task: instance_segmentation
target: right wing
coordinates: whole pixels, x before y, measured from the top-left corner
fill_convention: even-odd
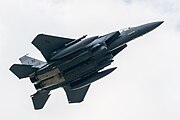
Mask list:
[[[41,91],[36,92],[33,96],[32,94],[31,97],[33,102],[34,108],[35,110],[42,109],[47,101],[50,95],[49,92],[51,91],[43,90]]]
[[[65,44],[66,44],[73,41],[74,39],[59,37],[42,34],[39,34],[39,36],[38,34],[32,42],[33,45],[39,50],[40,50],[40,51],[46,60],[49,61],[52,53],[57,50],[62,48],[62,50],[65,46]]]
[[[69,103],[79,103],[83,101],[86,94],[90,86],[89,84],[88,86],[86,86],[80,89],[74,90],[73,90],[68,86],[63,87],[66,93],[68,100]]]

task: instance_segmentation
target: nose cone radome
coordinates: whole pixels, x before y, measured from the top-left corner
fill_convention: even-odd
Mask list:
[[[159,22],[154,22],[145,24],[139,27],[144,31],[144,34],[149,32],[153,30],[162,24],[164,21],[157,21]]]
[[[154,22],[147,24],[147,28],[148,26],[150,30],[152,30],[156,28],[161,25],[164,21],[157,21],[159,22]]]

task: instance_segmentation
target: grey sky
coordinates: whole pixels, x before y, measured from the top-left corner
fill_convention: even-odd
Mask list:
[[[180,21],[179,9],[180,2],[177,0],[121,0],[35,0],[0,0],[0,47],[1,65],[0,70],[1,74],[0,81],[1,79],[0,90],[2,90],[0,104],[0,119],[13,120],[37,120],[41,119],[48,120],[60,119],[65,120],[75,119],[82,120],[98,120],[102,119],[107,120],[111,119],[130,120],[158,120],[162,119],[167,120],[171,119],[176,120],[180,119],[180,62],[180,57],[179,53],[180,49],[179,31]],[[19,63],[18,58],[28,53],[32,56],[44,60],[40,52],[30,43],[38,33],[43,33],[60,36],[64,36],[74,38],[78,38],[85,34],[91,35],[100,35],[117,30],[125,27],[134,26],[158,20],[162,20],[166,21],[160,27],[148,34],[129,43],[127,48],[115,58],[115,61],[112,66],[116,66],[119,68],[108,76],[93,84],[88,92],[84,102],[80,104],[76,104],[68,105],[64,90],[60,89],[53,91],[44,109],[38,111],[34,111],[30,95],[35,93],[35,89],[28,79],[20,80],[7,69],[14,63]]]

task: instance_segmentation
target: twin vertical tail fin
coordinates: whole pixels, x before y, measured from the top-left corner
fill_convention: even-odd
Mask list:
[[[22,64],[28,65],[32,65],[34,67],[38,67],[39,68],[46,64],[46,62],[41,61],[37,59],[30,57],[26,55],[18,59],[20,60]]]
[[[18,60],[20,60],[22,64],[14,64],[10,67],[10,71],[12,72],[20,79],[28,77],[35,72],[41,67],[47,63],[42,61],[41,61],[34,58],[30,57],[26,55],[22,57]]]
[[[12,72],[20,79],[24,78],[29,77],[35,73],[39,68],[46,64],[47,63],[33,58],[26,55],[22,57],[18,60],[20,60],[22,64],[14,64],[10,67],[10,71]],[[42,91],[37,91],[36,93],[31,96],[33,102],[34,108],[35,110],[42,109],[47,101],[50,95],[49,92],[51,91],[45,90],[40,90]]]

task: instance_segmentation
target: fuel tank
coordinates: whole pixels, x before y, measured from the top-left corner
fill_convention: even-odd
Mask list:
[[[84,47],[93,41],[97,38],[99,37],[97,36],[93,36],[95,37],[91,37],[84,40],[76,43],[62,50],[56,51],[56,54],[50,59],[53,60],[54,60],[62,58],[70,54],[79,50],[83,48],[86,48]]]
[[[116,68],[115,66],[114,68],[112,68],[99,72],[87,77],[80,80],[74,82],[70,84],[71,89],[76,90],[84,87],[92,83],[93,82],[94,82],[99,79],[102,78],[107,75],[114,71]]]

